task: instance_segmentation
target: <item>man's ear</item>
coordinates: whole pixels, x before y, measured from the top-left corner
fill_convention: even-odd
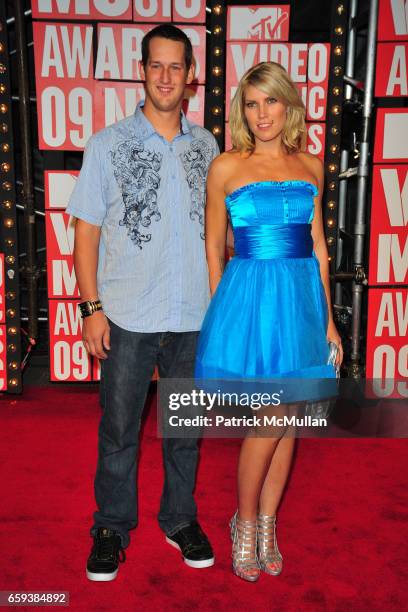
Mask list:
[[[193,56],[192,62],[187,74],[187,78],[186,83],[187,85],[191,84],[194,79],[195,75],[196,62]]]
[[[139,62],[139,72],[142,80],[145,81],[146,79],[145,75],[145,71],[144,66],[141,60]]]

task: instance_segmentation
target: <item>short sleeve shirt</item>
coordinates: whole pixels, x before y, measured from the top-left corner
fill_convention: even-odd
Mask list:
[[[98,132],[88,141],[81,171],[67,208],[68,214],[101,227],[97,280],[99,296],[107,317],[125,330],[143,332],[171,331],[178,332],[199,330],[209,301],[208,271],[206,262],[204,240],[204,223],[206,180],[209,165],[219,151],[214,137],[205,129],[190,123],[182,113],[180,133],[170,143],[157,133],[145,116],[140,103],[133,115]]]

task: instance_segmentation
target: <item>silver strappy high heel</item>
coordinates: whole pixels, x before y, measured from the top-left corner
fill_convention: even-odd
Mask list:
[[[268,574],[276,576],[280,574],[282,570],[283,560],[282,556],[278,548],[276,536],[276,516],[258,514],[257,523],[258,547],[258,556],[260,567],[262,570]]]
[[[244,580],[251,582],[257,581],[260,575],[259,565],[257,555],[257,525],[256,521],[251,521],[241,520],[238,516],[238,510],[230,521],[232,545],[232,561],[233,571],[235,575]]]

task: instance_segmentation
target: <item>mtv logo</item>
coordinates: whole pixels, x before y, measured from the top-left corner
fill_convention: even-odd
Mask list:
[[[289,27],[290,5],[276,5],[267,7],[257,6],[246,7],[234,6],[229,7],[228,12],[228,17],[227,40],[254,40],[262,42],[269,41],[287,41],[289,37]]]

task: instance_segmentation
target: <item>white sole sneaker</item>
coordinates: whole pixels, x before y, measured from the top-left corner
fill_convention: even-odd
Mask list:
[[[210,567],[214,565],[215,561],[215,557],[203,560],[198,560],[196,561],[188,559],[183,556],[184,562],[190,567],[198,569]],[[166,542],[181,552],[180,546],[176,542],[172,541],[169,537],[166,536]]]
[[[118,573],[118,569],[117,568],[114,572],[110,573],[94,573],[87,570],[86,571],[87,578],[92,581],[111,581],[115,579]]]

